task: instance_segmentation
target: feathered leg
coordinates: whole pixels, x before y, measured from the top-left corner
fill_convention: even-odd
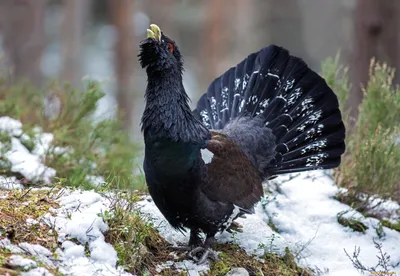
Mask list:
[[[190,237],[188,245],[180,246],[175,246],[169,247],[173,250],[186,251],[190,251],[202,245],[203,243],[199,235],[200,233],[199,229],[191,229],[190,233]]]
[[[219,259],[218,258],[217,254],[212,248],[212,247],[215,242],[215,240],[214,235],[207,235],[207,237],[204,243],[204,246],[195,248],[189,252],[189,256],[195,260],[199,265],[205,263],[208,258],[215,260]],[[203,252],[199,259],[196,255],[201,252]]]

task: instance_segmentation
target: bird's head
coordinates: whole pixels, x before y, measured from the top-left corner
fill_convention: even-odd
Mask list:
[[[183,67],[183,60],[178,47],[175,42],[166,36],[160,29],[157,25],[151,24],[149,29],[147,29],[147,38],[140,42],[140,49],[139,58],[142,68],[146,68],[152,71],[176,71],[182,73]]]

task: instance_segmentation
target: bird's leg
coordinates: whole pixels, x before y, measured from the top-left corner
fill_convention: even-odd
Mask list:
[[[209,258],[216,260],[218,259],[216,252],[212,250],[212,247],[215,242],[215,240],[214,235],[207,235],[207,237],[204,243],[204,247],[198,247],[189,252],[189,256],[193,258],[199,265],[202,264]],[[204,251],[199,258],[195,255],[203,251]]]
[[[187,251],[193,250],[195,248],[202,245],[202,241],[199,235],[200,233],[201,232],[197,229],[191,229],[190,235],[189,244],[185,246],[176,246],[170,247],[172,250]]]

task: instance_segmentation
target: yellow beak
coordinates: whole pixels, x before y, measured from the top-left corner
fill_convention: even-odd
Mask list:
[[[161,40],[161,32],[160,28],[156,25],[155,24],[151,24],[150,27],[150,29],[147,29],[147,38],[151,38],[155,39],[159,41]]]

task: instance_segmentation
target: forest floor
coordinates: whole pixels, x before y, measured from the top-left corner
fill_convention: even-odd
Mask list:
[[[43,133],[38,141],[43,141],[40,145],[29,145],[25,142],[21,123],[3,116],[0,120],[0,262],[0,275],[225,275],[233,269],[240,267],[245,269],[250,275],[359,275],[363,272],[374,274],[400,274],[400,207],[398,203],[388,200],[381,200],[377,197],[357,198],[358,203],[364,201],[362,211],[350,202],[343,203],[347,191],[336,186],[329,172],[318,171],[280,177],[265,185],[266,195],[256,207],[256,213],[236,221],[242,226],[239,232],[218,234],[216,250],[220,259],[198,265],[182,252],[175,252],[168,246],[187,243],[188,235],[175,230],[165,220],[149,196],[142,192],[110,189],[101,177],[90,176],[91,189],[65,187],[65,180],[55,177],[58,172],[43,162],[42,157],[51,135]],[[42,185],[28,185],[33,179]]]

